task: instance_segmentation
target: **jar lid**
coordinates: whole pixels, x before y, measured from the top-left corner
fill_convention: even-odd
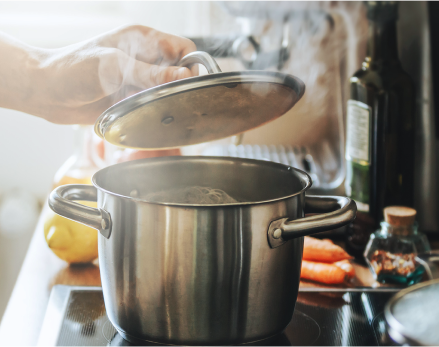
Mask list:
[[[172,148],[203,143],[239,134],[264,124],[281,116],[291,109],[305,92],[305,84],[296,77],[283,73],[267,71],[247,71],[222,73],[214,59],[205,52],[192,52],[180,61],[179,66],[190,66],[196,63],[204,64],[210,74],[175,81],[148,89],[123,100],[106,110],[95,123],[95,131],[100,137],[117,146],[138,149]]]
[[[416,210],[412,208],[408,207],[400,206],[391,206],[384,208],[385,221],[389,224],[393,226],[409,226],[414,224],[416,215]]]

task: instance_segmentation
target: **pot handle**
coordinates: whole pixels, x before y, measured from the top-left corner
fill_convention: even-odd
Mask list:
[[[108,239],[111,234],[112,224],[110,214],[103,209],[90,207],[74,202],[71,200],[93,201],[97,201],[97,190],[94,186],[78,184],[71,184],[58,187],[51,192],[48,202],[51,209],[56,213],[64,217],[83,224],[98,230],[102,235]]]
[[[222,72],[220,68],[212,56],[205,52],[200,51],[196,51],[190,53],[186,55],[181,59],[177,65],[184,67],[189,67],[195,64],[200,64],[204,65],[207,70],[209,74],[216,73],[220,73]]]
[[[352,199],[346,197],[332,196],[305,196],[305,213],[320,213],[320,214],[288,221],[288,218],[284,218],[271,222],[268,231],[268,241],[271,248],[275,248],[292,239],[312,234],[330,230],[346,225],[355,219],[357,209],[356,204]]]

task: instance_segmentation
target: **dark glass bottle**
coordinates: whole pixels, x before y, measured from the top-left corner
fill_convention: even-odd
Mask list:
[[[413,84],[410,78],[403,70],[398,57],[396,32],[397,2],[366,2],[369,25],[367,56],[360,69],[350,78],[350,98],[348,102],[346,151],[347,173],[345,182],[346,194],[356,200],[358,209],[357,218],[347,229],[347,248],[355,255],[361,256],[371,233],[377,229],[383,217],[382,212],[385,206],[396,205],[413,206],[414,184],[414,139],[415,135],[414,114],[415,97]]]

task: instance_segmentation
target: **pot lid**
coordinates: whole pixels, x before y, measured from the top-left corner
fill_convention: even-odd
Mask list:
[[[185,56],[180,62],[180,66],[190,66],[196,63],[202,63],[210,74],[175,81],[145,90],[123,100],[106,110],[95,123],[95,132],[102,138],[115,145],[122,147],[142,149],[171,148],[197,144],[236,135],[264,124],[281,116],[291,109],[304,93],[305,89],[304,83],[296,77],[284,73],[265,71],[247,71],[222,73],[215,61],[210,55],[204,52],[194,52]]]
[[[385,317],[389,327],[389,333],[394,340],[399,344],[420,345],[439,345],[439,330],[437,326],[439,319],[439,278],[410,287],[399,292],[387,303],[385,310]]]

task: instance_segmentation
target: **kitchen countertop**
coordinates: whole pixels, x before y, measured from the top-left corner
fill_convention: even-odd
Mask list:
[[[18,278],[0,325],[0,346],[11,346],[36,345],[40,332],[52,287],[57,284],[81,286],[101,286],[98,262],[96,260],[93,264],[78,266],[70,266],[65,262],[56,257],[49,249],[44,239],[43,227],[44,215],[49,208],[46,204],[41,214]],[[354,263],[357,275],[351,286],[370,286],[374,284],[372,276],[367,268]],[[301,288],[309,287],[328,288],[327,286],[309,282],[301,282]]]
[[[54,284],[86,286],[100,286],[100,279],[99,268],[97,264],[70,267],[67,263],[56,257],[48,248],[44,238],[43,227],[44,215],[48,208],[47,204],[43,209],[13,291],[0,325],[0,346],[11,346],[36,345],[46,310],[51,290]]]

